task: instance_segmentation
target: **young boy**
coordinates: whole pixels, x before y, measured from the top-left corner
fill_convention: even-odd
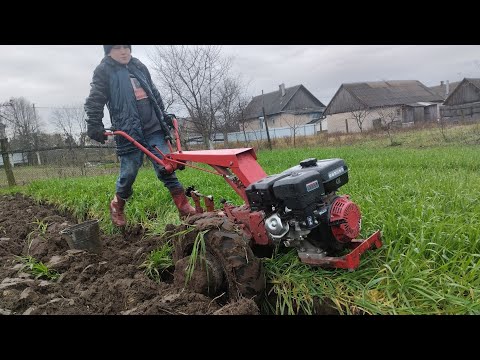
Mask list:
[[[166,115],[163,102],[159,92],[153,83],[147,67],[139,60],[131,55],[132,45],[104,45],[105,56],[94,71],[90,92],[85,104],[85,109],[87,116],[87,133],[90,138],[101,143],[105,143],[103,119],[105,103],[109,109],[112,125],[117,130],[124,131],[151,151],[159,158],[163,157],[153,148],[155,144],[164,154],[169,152],[165,137],[165,123]],[[120,160],[120,173],[116,183],[116,193],[110,204],[110,210],[112,221],[115,225],[121,227],[126,225],[124,207],[127,200],[133,193],[132,186],[135,180],[143,160],[144,153],[124,138],[120,136],[115,136],[116,150]],[[174,202],[179,211],[180,219],[195,214],[195,210],[189,203],[185,195],[183,187],[174,173],[167,175],[161,172],[161,166],[152,161],[157,176],[171,193]]]

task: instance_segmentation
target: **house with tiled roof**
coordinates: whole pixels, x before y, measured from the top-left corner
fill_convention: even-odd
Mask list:
[[[244,113],[245,125],[245,130],[255,130],[264,129],[266,120],[269,129],[286,127],[291,126],[297,126],[315,122],[321,119],[325,105],[319,100],[308,90],[302,84],[286,88],[284,84],[280,84],[278,90],[253,97],[247,106]]]
[[[444,99],[417,80],[394,80],[390,81],[360,82],[342,84],[325,109],[326,126],[329,132],[358,132],[382,126],[383,114],[389,113],[389,121],[400,125],[437,120],[439,115],[439,106]]]

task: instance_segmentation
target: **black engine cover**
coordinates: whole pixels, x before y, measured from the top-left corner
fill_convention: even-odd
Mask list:
[[[327,159],[323,160],[309,159],[301,161],[300,165],[295,166],[284,171],[282,174],[290,174],[294,172],[304,172],[313,170],[317,172],[325,190],[325,194],[336,190],[348,182],[348,168],[343,159]]]
[[[268,176],[254,183],[247,187],[246,191],[247,197],[249,201],[251,210],[254,211],[262,210],[267,211],[271,211],[271,207],[278,205],[279,201],[276,198],[273,192],[273,186],[276,181],[283,178],[288,176],[288,174],[277,174]]]
[[[316,170],[308,170],[306,171],[298,172],[294,171],[289,175],[279,180],[277,180],[273,186],[273,191],[276,198],[282,200],[283,204],[295,212],[299,210],[303,211],[312,206],[311,212],[315,209],[316,203],[317,205],[325,194],[325,192],[321,176]]]
[[[246,188],[246,192],[252,211],[263,210],[267,212],[271,211],[272,206],[284,205],[293,210],[295,214],[303,218],[310,216],[324,195],[336,190],[340,187],[348,182],[348,169],[345,163],[342,159],[336,159],[318,160],[313,158],[304,160],[298,165],[286,170],[280,174],[269,176],[252,184]]]

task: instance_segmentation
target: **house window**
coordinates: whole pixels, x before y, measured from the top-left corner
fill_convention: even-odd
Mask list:
[[[263,129],[264,119],[263,117],[259,117],[259,125],[260,129]]]
[[[272,125],[275,125],[275,119],[272,119],[271,121]]]
[[[401,115],[401,110],[402,109],[398,108],[396,110],[396,115],[399,116]]]

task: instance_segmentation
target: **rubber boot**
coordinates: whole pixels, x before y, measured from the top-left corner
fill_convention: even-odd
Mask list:
[[[179,212],[180,219],[183,219],[189,216],[195,215],[196,213],[195,208],[191,206],[186,196],[182,187],[178,188],[175,188],[170,190],[171,195],[174,202]]]
[[[113,200],[111,201],[110,206],[110,212],[112,221],[114,225],[118,227],[122,227],[126,225],[126,221],[124,213],[124,208],[126,201],[116,194]]]

